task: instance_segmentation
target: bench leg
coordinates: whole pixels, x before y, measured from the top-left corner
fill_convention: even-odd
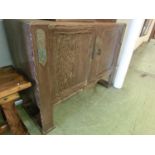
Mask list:
[[[12,101],[1,105],[5,115],[6,119],[11,130],[13,134],[18,135],[23,135],[27,133],[27,132],[19,117],[18,116],[15,106],[14,102]]]

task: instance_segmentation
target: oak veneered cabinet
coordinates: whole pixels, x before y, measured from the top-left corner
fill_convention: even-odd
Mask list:
[[[124,24],[111,23],[107,22],[88,22],[57,21],[35,20],[4,20],[4,23],[10,48],[14,62],[15,68],[24,73],[33,83],[33,90],[29,93],[35,102],[39,110],[41,126],[44,133],[53,128],[53,104],[62,101],[82,89],[88,86],[96,83],[100,81],[106,81],[106,83],[111,84],[116,65],[122,38],[125,28]]]

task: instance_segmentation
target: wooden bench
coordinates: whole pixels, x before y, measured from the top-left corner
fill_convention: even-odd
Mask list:
[[[20,98],[19,93],[19,92],[28,88],[31,87],[31,83],[27,81],[27,80],[12,67],[8,66],[10,67],[6,67],[0,68],[0,105],[2,113],[3,116],[7,123],[0,126],[0,134],[2,134],[8,126],[13,134],[20,135],[27,134],[27,131],[19,117],[16,110],[15,104],[14,104],[16,100]]]

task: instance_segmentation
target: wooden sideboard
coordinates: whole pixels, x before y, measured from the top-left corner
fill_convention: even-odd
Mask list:
[[[34,97],[34,99],[40,112],[41,126],[43,132],[47,132],[54,127],[53,118],[53,104],[61,101],[74,94],[87,86],[98,82],[102,84],[110,85],[112,82],[113,76],[116,66],[118,56],[125,28],[125,24],[120,24],[112,22],[85,22],[59,21],[37,20],[4,20],[5,27],[12,56],[16,68],[27,76],[33,82],[33,90],[29,95]]]

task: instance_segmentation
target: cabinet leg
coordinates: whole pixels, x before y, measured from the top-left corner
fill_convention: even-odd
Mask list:
[[[9,126],[13,134],[18,135],[23,135],[27,133],[27,132],[19,117],[18,116],[15,106],[14,102],[12,101],[13,102],[9,102],[1,105],[7,120]]]
[[[103,80],[101,80],[98,82],[101,86],[102,85],[107,88],[108,88],[112,85],[107,81]]]

